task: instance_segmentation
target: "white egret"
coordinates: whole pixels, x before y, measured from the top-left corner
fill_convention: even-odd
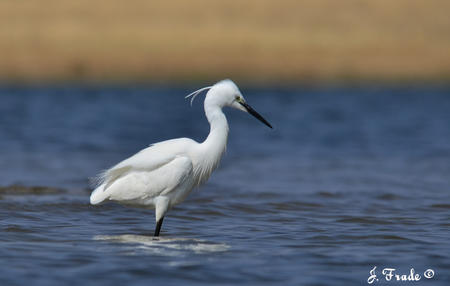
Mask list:
[[[159,236],[160,231],[164,216],[171,207],[182,202],[193,189],[206,181],[217,166],[226,148],[227,139],[229,130],[228,124],[222,108],[227,106],[232,107],[251,114],[271,128],[273,127],[259,114],[248,105],[238,88],[231,80],[224,80],[210,86],[198,90],[185,97],[192,97],[191,104],[195,97],[203,91],[208,90],[204,102],[204,110],[210,125],[210,133],[204,142],[200,143],[188,138],[173,139],[153,144],[102,173],[99,177],[98,187],[93,191],[90,197],[90,203],[96,205],[108,200],[115,201],[127,205],[145,207],[155,209],[156,226],[154,236]]]

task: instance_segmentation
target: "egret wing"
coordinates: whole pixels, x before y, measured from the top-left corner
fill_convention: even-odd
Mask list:
[[[101,180],[102,184],[109,178],[115,178],[120,177],[120,175],[131,170],[153,170],[169,162],[179,155],[184,155],[187,147],[197,143],[189,138],[179,138],[164,141],[151,145],[132,156],[122,161],[103,173]]]
[[[145,149],[120,163],[103,173],[102,185],[104,185],[104,191],[118,179],[132,172],[149,172],[163,166],[171,161],[175,159],[176,155],[160,153],[156,152],[150,148]]]
[[[173,185],[177,185],[183,182],[184,178],[192,171],[192,163],[190,159],[186,154],[186,150],[192,147],[196,142],[187,138],[179,138],[156,143],[121,162],[99,175],[98,180],[98,186],[93,192],[91,196],[91,204],[98,204],[108,198],[112,199],[111,194],[116,193],[118,197],[129,198],[142,196],[145,192],[145,197],[154,194],[170,192],[174,187]],[[109,189],[114,187],[114,191]],[[119,186],[124,189],[120,190]]]
[[[190,157],[186,155],[186,151],[195,146],[196,142],[187,138],[178,138],[156,143],[119,163],[98,176],[98,186],[93,192],[91,196],[91,204],[97,204],[109,198],[112,199],[113,194],[116,194],[115,198],[119,201],[121,196],[125,200],[142,196],[153,196],[153,194],[166,193],[171,191],[175,185],[181,184],[192,170],[192,163]]]
[[[153,170],[133,170],[115,180],[103,193],[105,199],[109,198],[109,199],[118,201],[142,204],[147,204],[152,203],[152,199],[160,195],[168,195],[174,190],[181,186],[186,182],[188,182],[193,169],[191,160],[185,156],[176,156],[174,159],[163,165]]]

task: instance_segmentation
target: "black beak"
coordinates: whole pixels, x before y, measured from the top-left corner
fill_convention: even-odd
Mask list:
[[[258,113],[250,106],[246,103],[239,102],[248,112],[249,113],[255,117],[259,120],[266,125],[271,128],[273,128],[270,123],[269,123]]]

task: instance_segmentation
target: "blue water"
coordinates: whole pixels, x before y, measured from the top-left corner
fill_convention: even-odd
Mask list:
[[[136,87],[80,86],[0,87],[0,285],[363,285],[368,285],[369,271],[376,267],[377,280],[373,285],[450,285],[450,86],[286,87],[241,87],[248,102],[276,127],[271,130],[253,118],[239,111],[227,110],[230,132],[227,153],[209,182],[166,216],[159,241],[153,240],[154,218],[152,211],[111,204],[89,206],[89,178],[154,142],[177,137],[190,137],[201,142],[210,130],[202,110],[202,98],[198,97],[192,108],[184,96],[200,86],[140,86]],[[419,282],[387,282],[381,272],[383,268],[396,268],[396,274],[409,274],[412,268],[422,276]],[[435,272],[430,280],[423,276],[428,268]]]

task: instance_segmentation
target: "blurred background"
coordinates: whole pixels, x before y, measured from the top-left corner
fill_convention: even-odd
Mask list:
[[[4,82],[58,82],[71,81],[94,82],[180,82],[202,80],[215,80],[226,77],[248,82],[289,82],[381,80],[385,81],[408,80],[447,80],[450,75],[450,18],[447,13],[450,9],[450,2],[445,0],[391,0],[368,1],[355,0],[335,1],[331,0],[303,1],[288,0],[230,1],[191,0],[155,1],[136,0],[124,1],[97,0],[63,1],[54,0],[26,1],[5,0],[0,2],[0,80]]]
[[[381,286],[384,281],[380,271],[387,266],[407,275],[413,267],[425,282],[424,271],[431,268],[435,274],[430,284],[447,286],[450,279],[450,128],[450,0],[385,0],[235,1],[51,0],[0,0],[0,258],[0,285],[232,285],[365,285],[374,266]],[[89,206],[90,178],[155,142],[184,136],[202,142],[210,130],[203,112],[203,96],[198,97],[191,108],[183,96],[228,77],[236,82],[248,102],[274,126],[273,131],[242,111],[225,110],[230,127],[227,152],[210,180],[167,214],[159,242],[148,235],[154,228],[153,212],[111,204]]]

